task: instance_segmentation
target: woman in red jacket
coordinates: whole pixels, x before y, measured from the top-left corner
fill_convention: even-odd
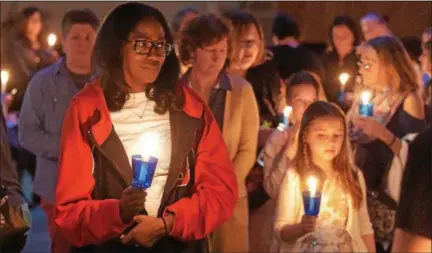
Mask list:
[[[173,50],[173,39],[165,19],[158,9],[139,3],[126,3],[113,10],[106,19],[96,39],[93,55],[99,78],[89,84],[72,101],[64,122],[60,155],[58,182],[56,190],[56,209],[54,217],[58,235],[72,245],[73,251],[98,252],[204,252],[208,250],[205,238],[215,228],[230,219],[237,197],[237,187],[232,165],[219,129],[208,107],[185,85],[178,85],[179,63]],[[146,148],[156,148],[150,143],[142,143],[141,139],[148,134],[156,134],[159,138],[157,143],[160,148],[159,159],[151,186],[145,190],[129,187],[132,180],[131,155],[142,154]],[[138,224],[129,232],[124,231],[134,223]]]

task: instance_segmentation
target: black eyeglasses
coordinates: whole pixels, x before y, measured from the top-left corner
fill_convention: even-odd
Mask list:
[[[150,54],[151,50],[154,49],[158,56],[167,56],[172,51],[173,47],[171,44],[164,42],[154,42],[149,40],[143,39],[138,39],[136,40],[129,40],[129,42],[133,43],[134,49],[136,53],[142,55],[146,55]]]

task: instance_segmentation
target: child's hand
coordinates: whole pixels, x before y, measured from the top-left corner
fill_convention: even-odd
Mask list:
[[[311,216],[303,215],[302,217],[301,224],[303,229],[305,233],[313,232],[315,229],[316,222],[316,218],[315,216]]]

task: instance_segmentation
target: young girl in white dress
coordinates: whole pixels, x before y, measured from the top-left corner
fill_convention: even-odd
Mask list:
[[[281,185],[277,206],[274,231],[281,242],[280,252],[375,252],[375,246],[372,228],[367,210],[365,185],[362,173],[353,164],[347,134],[347,127],[343,112],[335,105],[320,100],[311,104],[306,110],[303,116],[299,131],[297,152],[292,165],[288,170]],[[305,216],[302,193],[308,188],[306,182],[311,175],[317,179],[318,191],[321,195],[321,207],[318,216]]]

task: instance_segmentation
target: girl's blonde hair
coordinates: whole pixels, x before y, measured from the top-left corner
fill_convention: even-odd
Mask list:
[[[304,112],[300,126],[299,133],[299,138],[297,152],[294,161],[297,173],[299,174],[302,186],[304,187],[306,181],[306,177],[311,174],[316,175],[321,179],[320,182],[324,182],[325,178],[324,173],[320,167],[312,163],[309,145],[306,141],[310,126],[313,121],[322,117],[335,117],[340,119],[344,126],[344,138],[341,150],[340,151],[333,161],[336,174],[336,178],[351,198],[355,208],[359,209],[363,196],[359,181],[358,175],[355,170],[355,166],[353,160],[353,155],[351,151],[347,129],[347,125],[344,114],[336,105],[323,101],[316,101],[309,106]]]
[[[390,85],[393,91],[401,93],[412,92],[416,91],[421,86],[418,82],[416,71],[408,54],[401,41],[395,37],[391,36],[382,36],[365,42],[361,47],[372,47],[377,53],[379,62],[384,67],[384,73],[387,77]]]

